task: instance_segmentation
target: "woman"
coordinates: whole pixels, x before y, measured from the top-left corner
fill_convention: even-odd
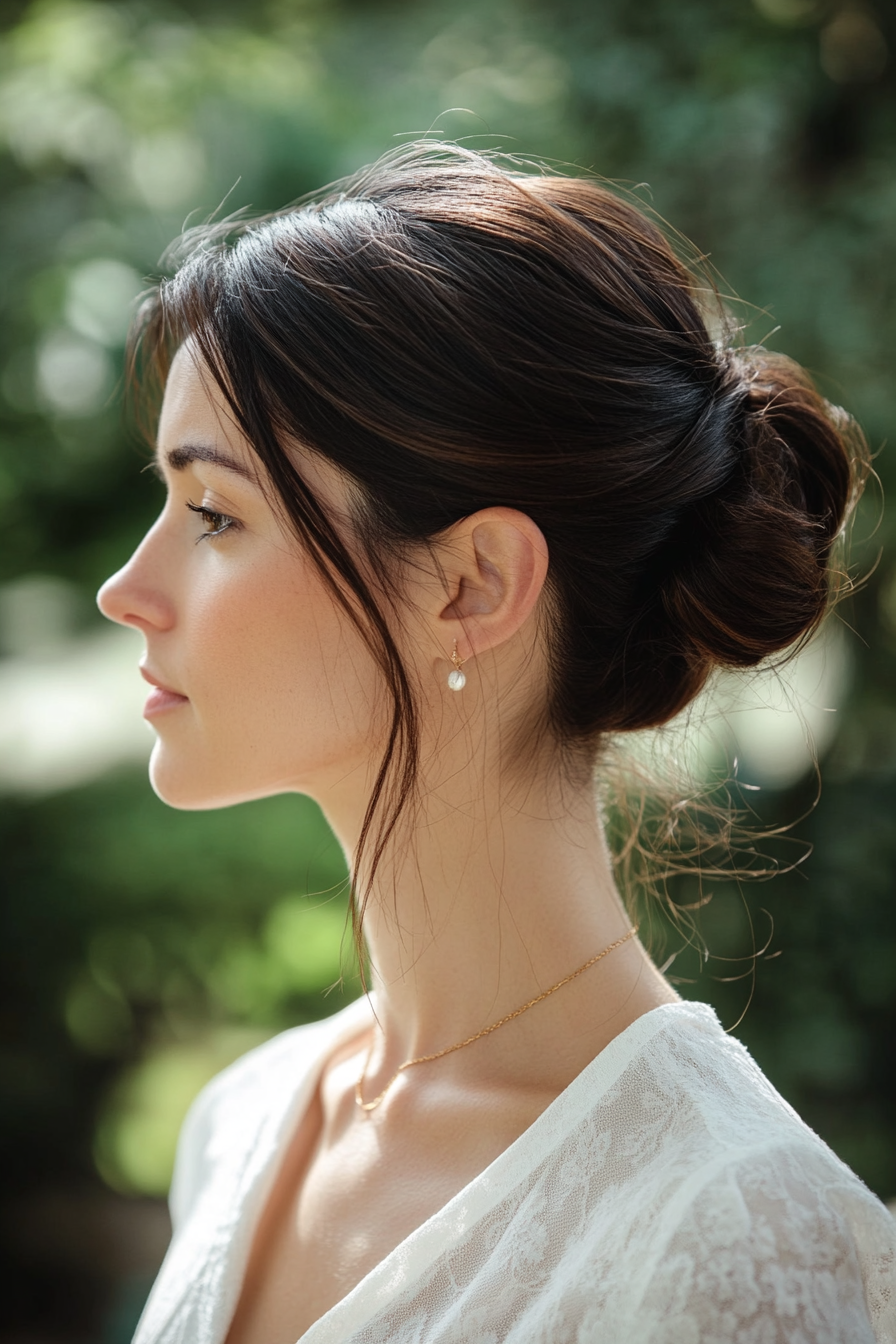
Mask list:
[[[607,735],[662,724],[693,699],[714,667],[750,667],[815,629],[830,601],[830,554],[858,487],[847,423],[785,358],[712,342],[696,284],[656,228],[631,206],[591,181],[514,174],[462,149],[427,145],[405,148],[320,201],[241,226],[236,242],[200,231],[176,275],[148,301],[139,331],[143,362],[165,382],[156,457],[169,494],[159,522],[99,597],[105,615],[145,632],[154,789],[174,807],[205,808],[294,789],[318,800],[349,857],[374,993],[326,1022],[284,1033],[219,1076],[196,1103],[183,1133],[172,1195],[175,1238],[138,1332],[139,1344],[320,1344],[324,1341],[868,1341],[894,1338],[894,1227],[886,1211],[789,1109],[705,1006],[682,1003],[645,954],[615,886],[595,795]]]

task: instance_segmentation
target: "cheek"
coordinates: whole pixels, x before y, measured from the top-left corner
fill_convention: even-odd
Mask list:
[[[371,749],[375,728],[378,673],[360,636],[314,570],[298,562],[284,573],[282,566],[254,566],[235,583],[211,583],[198,593],[190,621],[190,687],[198,728],[208,735],[208,745],[220,771],[271,774],[271,783],[305,779],[313,771]]]

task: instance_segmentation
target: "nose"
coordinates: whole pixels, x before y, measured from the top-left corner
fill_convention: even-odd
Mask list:
[[[146,633],[152,630],[168,630],[174,622],[174,610],[172,600],[162,580],[158,567],[153,564],[153,545],[158,527],[157,523],[150,531],[127,563],[104,583],[97,594],[97,604],[103,615],[116,623],[134,627]]]

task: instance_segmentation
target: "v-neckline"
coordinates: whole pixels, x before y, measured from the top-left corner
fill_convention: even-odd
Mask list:
[[[633,1059],[668,1021],[668,1014],[693,1013],[715,1017],[706,1005],[681,1001],[657,1006],[632,1022],[599,1053],[504,1151],[457,1193],[398,1244],[347,1293],[306,1330],[295,1344],[341,1344],[365,1325],[401,1290],[412,1284],[535,1168],[601,1099]],[[374,1021],[372,1005],[362,998],[320,1025],[316,1052],[297,1087],[294,1078],[277,1115],[268,1114],[267,1120],[275,1125],[277,1141],[268,1161],[238,1193],[243,1235],[228,1242],[222,1266],[222,1279],[238,1280],[231,1310],[211,1344],[224,1344],[240,1297],[259,1225],[291,1141],[303,1121],[329,1057]]]

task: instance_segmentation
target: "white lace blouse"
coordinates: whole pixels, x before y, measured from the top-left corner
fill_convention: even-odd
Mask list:
[[[301,1337],[306,1344],[642,1344],[896,1344],[896,1220],[776,1093],[741,1045],[723,1032],[711,1008],[678,1002],[651,1010],[618,1036],[502,1155],[402,1243]],[[357,1033],[371,1017],[363,999],[325,1022],[287,1031],[240,1060],[210,1084],[194,1105],[181,1137],[172,1196],[175,1235],[138,1329],[135,1344],[222,1344],[235,1308],[254,1232],[287,1144],[313,1094],[321,1064],[335,1045]]]

